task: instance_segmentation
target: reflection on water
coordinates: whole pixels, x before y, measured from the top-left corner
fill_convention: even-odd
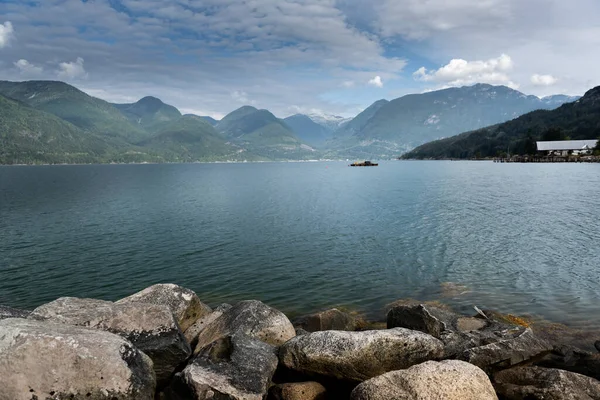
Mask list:
[[[348,168],[345,163],[298,163],[0,167],[0,304],[30,308],[60,296],[93,297],[114,300],[157,282],[174,282],[193,289],[209,304],[256,297],[293,315],[333,305],[347,305],[380,316],[385,305],[399,298],[445,301],[468,313],[475,306],[519,314],[531,314],[577,326],[600,326],[600,204],[600,165],[498,164],[483,162],[389,162],[374,168]]]

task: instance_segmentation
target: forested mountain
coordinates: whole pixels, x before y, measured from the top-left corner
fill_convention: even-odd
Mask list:
[[[320,147],[329,139],[330,139],[333,133],[330,129],[325,126],[318,124],[306,115],[301,114],[297,114],[286,118],[283,120],[288,127],[295,133],[297,137],[306,143],[313,146]]]
[[[534,96],[529,96],[504,86],[495,86],[484,84],[446,89],[420,94],[407,95],[388,102],[380,101],[368,108],[336,134],[336,139],[329,145],[333,153],[341,155],[350,150],[354,153],[384,158],[404,152],[429,141],[454,135],[509,120],[532,110],[555,108],[563,101],[568,100],[567,96],[555,96],[545,101]]]
[[[178,120],[182,115],[178,109],[170,105],[165,104],[159,99],[151,96],[147,96],[132,104],[113,104],[123,115],[127,117],[130,122],[143,128],[149,128],[156,124],[165,122]]]
[[[587,92],[583,97],[572,103],[565,104],[554,110],[540,110],[528,113],[511,121],[481,129],[464,133],[453,137],[425,144],[404,155],[404,159],[428,159],[492,157],[508,152],[512,154],[532,154],[536,152],[535,141],[539,140],[590,139],[600,138],[600,86]]]

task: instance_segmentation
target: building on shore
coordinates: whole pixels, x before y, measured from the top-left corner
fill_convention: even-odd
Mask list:
[[[546,156],[557,156],[580,155],[588,155],[592,153],[597,144],[598,140],[575,140],[553,141],[537,141],[537,150],[540,152],[544,152]]]

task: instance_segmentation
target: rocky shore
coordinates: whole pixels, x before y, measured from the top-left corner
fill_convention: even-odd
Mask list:
[[[518,318],[511,318],[486,310],[478,310],[471,315],[460,315],[444,307],[412,302],[398,302],[388,311],[386,324],[372,324],[337,308],[290,320],[283,313],[259,301],[243,301],[233,305],[224,304],[212,309],[191,290],[172,284],[159,284],[115,302],[74,298],[61,298],[28,312],[0,306],[0,400],[56,400],[60,399],[113,400],[188,400],[203,399],[226,400],[311,400],[322,399],[381,400],[596,399],[600,400],[600,342],[596,342],[597,351],[586,351],[562,340],[562,336],[530,327]]]

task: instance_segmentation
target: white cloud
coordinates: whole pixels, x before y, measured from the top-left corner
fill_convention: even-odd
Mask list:
[[[0,48],[2,48],[7,47],[14,38],[14,29],[12,24],[10,21],[6,21],[4,24],[0,24]]]
[[[384,87],[383,82],[380,76],[375,76],[375,77],[368,81],[368,84],[376,87],[380,88]]]
[[[243,91],[236,90],[231,93],[231,98],[240,103],[244,103],[245,104],[249,103],[248,95],[247,93]]]
[[[350,88],[354,87],[355,83],[355,82],[350,80],[348,81],[344,81],[342,84],[342,86],[346,88]]]
[[[557,83],[557,79],[551,75],[545,75],[536,74],[532,75],[530,80],[533,85],[538,86],[551,86]]]
[[[35,76],[39,75],[43,72],[43,68],[30,63],[30,62],[24,59],[17,60],[19,61],[13,63],[15,67],[19,70],[20,74],[26,76]]]
[[[84,68],[84,59],[79,56],[75,62],[63,62],[59,64],[58,78],[62,79],[88,79],[88,74]]]
[[[424,66],[413,73],[413,78],[418,81],[431,82],[442,84],[446,86],[459,86],[468,85],[476,83],[486,83],[498,85],[505,85],[516,89],[518,85],[512,81],[508,74],[513,68],[513,63],[511,57],[503,53],[500,57],[484,61],[468,61],[461,59],[453,59],[446,65],[434,71],[428,71]]]

